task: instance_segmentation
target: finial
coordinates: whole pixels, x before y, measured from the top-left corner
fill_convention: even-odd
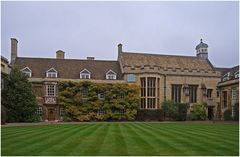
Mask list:
[[[202,39],[200,39],[201,44],[202,43]]]

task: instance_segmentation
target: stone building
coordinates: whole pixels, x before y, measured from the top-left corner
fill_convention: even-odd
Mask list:
[[[161,108],[161,103],[166,100],[174,100],[175,102],[190,103],[190,105],[197,103],[205,103],[207,106],[209,119],[212,119],[216,115],[218,98],[216,89],[217,85],[220,80],[220,72],[216,70],[208,59],[208,45],[201,41],[196,47],[196,56],[181,56],[154,54],[126,52],[122,50],[122,44],[118,44],[118,59],[114,61],[100,60],[95,60],[94,57],[87,57],[87,59],[65,59],[65,52],[60,50],[56,52],[56,58],[33,58],[19,57],[17,50],[17,39],[11,39],[11,63],[16,66],[29,76],[29,80],[33,83],[34,88],[39,104],[38,113],[42,116],[43,120],[59,120],[61,116],[61,110],[56,99],[58,95],[57,88],[57,82],[61,80],[81,81],[86,80],[97,82],[116,83],[137,83],[141,88],[141,100],[139,107],[143,109],[156,109]]]
[[[229,69],[222,73],[221,80],[218,84],[217,86],[219,91],[219,95],[218,95],[220,99],[219,103],[221,110],[221,115],[223,115],[224,111],[228,109],[232,109],[232,116],[234,113],[233,106],[237,105],[238,107],[239,103],[239,66],[232,67],[234,68]]]

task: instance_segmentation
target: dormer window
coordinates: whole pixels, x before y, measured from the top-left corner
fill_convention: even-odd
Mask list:
[[[229,76],[230,78],[230,72],[226,73],[223,77],[223,81],[226,81],[230,79]]]
[[[111,80],[116,80],[117,76],[117,75],[114,71],[110,70],[106,73],[106,79]]]
[[[31,77],[32,76],[32,72],[30,68],[28,67],[26,67],[20,70],[28,77]]]
[[[80,74],[80,78],[83,79],[90,79],[91,77],[91,75],[90,71],[89,71],[86,69],[85,69],[81,71]]]
[[[57,78],[57,73],[58,73],[54,68],[50,68],[46,73],[46,77],[51,78]]]
[[[234,73],[234,78],[239,78],[239,71],[238,71]]]

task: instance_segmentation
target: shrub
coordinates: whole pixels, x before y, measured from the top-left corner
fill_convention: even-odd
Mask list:
[[[136,119],[139,121],[162,121],[164,118],[163,119],[164,115],[162,114],[164,114],[162,109],[140,109],[137,111],[137,115]]]
[[[190,120],[206,120],[207,116],[206,109],[205,111],[205,106],[203,104],[199,104],[195,103],[197,104],[193,104],[192,109],[190,112],[189,116]]]
[[[187,115],[188,105],[183,103],[179,103],[177,104],[178,110],[178,111],[177,115],[176,120],[181,121],[185,121],[187,117]]]
[[[223,114],[223,119],[226,120],[232,120],[232,110],[230,109],[226,109]]]
[[[171,101],[167,100],[169,101],[164,101],[162,104],[162,108],[164,112],[164,118],[167,118],[173,120],[177,120],[182,121],[186,120],[187,115],[187,111],[188,105],[186,104],[180,103],[176,103],[173,101]]]
[[[7,110],[2,104],[1,107],[1,123],[3,126],[6,122],[7,116]]]

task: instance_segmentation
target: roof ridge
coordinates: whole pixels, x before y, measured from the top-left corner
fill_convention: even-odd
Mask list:
[[[175,55],[161,54],[157,54],[142,52],[144,53],[139,52],[141,53],[137,52],[123,52],[123,54],[132,54],[147,55],[153,55],[157,56],[172,57],[183,57],[190,58],[194,58],[198,59],[198,57],[196,56],[189,56],[179,55]]]
[[[68,60],[72,61],[76,60],[74,61],[91,61],[106,62],[119,62],[116,60],[94,60],[80,59],[69,59],[71,58],[63,59],[49,58],[43,58],[39,57],[33,58],[35,57],[18,57],[16,58],[23,59],[38,59],[53,60],[66,60],[70,61]]]

